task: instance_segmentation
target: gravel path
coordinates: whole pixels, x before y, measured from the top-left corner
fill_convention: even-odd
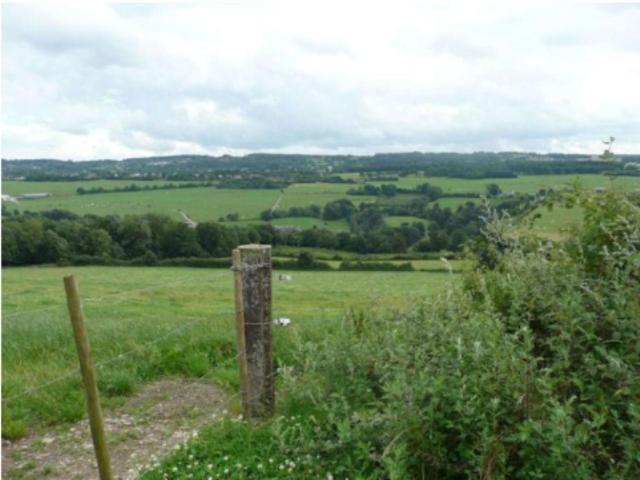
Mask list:
[[[165,379],[142,386],[139,392],[127,399],[125,405],[114,410],[104,412],[112,469],[115,479],[135,479],[142,468],[162,458],[190,438],[204,425],[222,417],[225,411],[227,395],[219,388],[210,384],[179,379]],[[24,479],[89,480],[98,478],[88,422],[84,420],[75,424],[37,432],[15,441],[2,440],[2,479]]]

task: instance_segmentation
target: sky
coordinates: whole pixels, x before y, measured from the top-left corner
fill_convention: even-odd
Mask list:
[[[244,1],[124,4],[82,3],[2,4],[2,158],[54,158],[83,160],[181,154],[244,154],[252,152],[342,153],[361,154],[397,151],[517,151],[601,153],[603,138],[616,136],[615,153],[640,153],[640,5],[558,4],[540,3],[512,6],[505,3],[413,3],[394,0],[387,2],[294,2]]]

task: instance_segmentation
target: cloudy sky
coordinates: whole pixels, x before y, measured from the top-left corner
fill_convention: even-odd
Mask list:
[[[601,152],[601,138],[617,136],[617,152],[640,153],[640,6],[579,4],[508,7],[504,4],[462,5],[403,3],[396,1],[367,6],[363,3],[300,2],[228,1],[204,4],[2,4],[2,157],[7,158],[50,158],[89,159],[189,153],[244,153],[253,151],[351,153],[412,150],[439,151],[512,150],[574,152]]]

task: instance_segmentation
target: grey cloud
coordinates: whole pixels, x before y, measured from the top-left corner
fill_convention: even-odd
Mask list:
[[[423,148],[467,151],[502,148],[545,149],[552,145],[590,145],[589,140],[615,134],[628,149],[639,149],[640,100],[635,94],[640,58],[631,52],[640,36],[631,26],[636,11],[584,9],[578,6],[565,7],[554,21],[545,20],[551,13],[543,8],[527,12],[516,10],[477,22],[470,16],[441,27],[437,21],[425,28],[420,20],[393,9],[365,24],[361,33],[354,18],[353,32],[331,33],[320,20],[298,18],[247,23],[246,17],[227,12],[236,28],[208,32],[207,6],[121,5],[88,10],[86,23],[73,18],[73,12],[60,5],[55,11],[6,5],[3,9],[3,126],[3,145],[6,157],[33,155],[50,157],[61,151],[76,158],[120,156],[124,152],[172,153],[183,148],[199,151],[287,151],[366,152]],[[624,68],[609,76],[598,62],[610,55],[625,61]],[[594,25],[604,29],[619,24],[615,42],[603,41]],[[96,144],[88,155],[87,138]]]

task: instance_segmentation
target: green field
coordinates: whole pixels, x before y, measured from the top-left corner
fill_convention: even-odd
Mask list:
[[[28,395],[21,395],[75,369],[77,361],[65,305],[62,277],[73,270],[79,282],[94,359],[97,364],[105,405],[117,404],[140,383],[165,375],[181,375],[207,378],[218,383],[234,385],[237,381],[235,356],[232,275],[228,270],[173,268],[94,267],[27,267],[3,269],[2,397],[10,400],[3,405],[4,433],[18,435],[25,426],[76,420],[84,415],[84,407],[78,375],[74,375]],[[273,317],[289,317],[293,321],[291,327],[274,329],[276,360],[286,358],[287,345],[302,338],[323,337],[339,326],[342,318],[352,309],[369,311],[407,308],[422,304],[424,299],[456,282],[458,277],[447,273],[406,272],[292,272],[292,282],[273,281]]]
[[[86,189],[97,188],[113,189],[125,187],[134,184],[140,187],[151,186],[155,185],[160,186],[171,183],[176,184],[188,184],[194,182],[186,181],[152,180],[93,180],[71,181],[40,182],[7,180],[2,182],[3,193],[14,196],[19,194],[45,192],[49,193],[53,196],[64,196],[75,195],[77,188],[82,187]]]
[[[470,192],[484,194],[486,190],[486,185],[492,183],[498,184],[503,192],[527,193],[534,194],[540,189],[553,188],[557,190],[572,186],[578,180],[580,185],[587,188],[604,187],[609,186],[609,176],[591,174],[585,175],[567,174],[569,175],[525,175],[514,178],[461,179],[457,178],[412,176],[402,177],[395,183],[398,187],[411,188],[424,183],[429,183],[441,187],[445,193],[459,193]],[[619,177],[613,180],[614,187],[626,190],[630,190],[640,187],[640,179],[632,177]],[[370,182],[375,185],[392,182]]]
[[[10,208],[16,206],[21,210],[41,211],[55,209],[63,209],[79,214],[97,214],[95,215],[163,213],[179,219],[181,210],[197,221],[217,220],[229,213],[238,213],[241,219],[257,219],[260,212],[271,207],[279,195],[278,190],[231,190],[202,187],[197,188],[83,195],[55,196],[49,198],[21,201],[17,204],[11,204]]]
[[[31,182],[3,181],[3,193],[14,195],[31,192],[49,192],[53,196],[43,199],[23,200],[18,203],[6,202],[9,209],[41,211],[57,208],[80,214],[94,214],[98,215],[123,214],[164,213],[177,219],[181,218],[181,210],[197,222],[217,220],[230,213],[238,213],[242,222],[249,223],[259,222],[259,213],[273,206],[281,194],[280,190],[198,188],[83,195],[75,195],[76,189],[81,186],[85,188],[98,187],[111,188],[124,186],[134,183],[141,185],[154,184],[163,185],[168,181],[97,180],[77,182]],[[430,178],[419,176],[401,177],[396,184],[406,189],[427,182],[440,186],[446,193],[459,193],[468,192],[484,194],[488,183],[497,183],[504,192],[535,193],[542,188],[561,189],[579,182],[582,186],[590,189],[608,185],[610,180],[604,175],[540,175],[536,176],[524,176],[514,179],[485,179],[473,180],[437,177]],[[404,203],[410,199],[410,195],[399,195],[393,198],[361,196],[349,196],[345,193],[354,186],[349,184],[315,183],[292,184],[285,189],[277,208],[281,211],[294,207],[304,207],[314,204],[322,206],[331,201],[341,198],[349,198],[357,205],[364,202]],[[327,222],[311,218],[286,218],[273,221],[274,224],[294,225],[302,228],[323,227],[336,231],[346,231],[348,227],[345,222]],[[632,177],[620,177],[613,180],[614,189],[633,190],[640,187],[640,179]],[[453,208],[476,199],[456,198],[444,198],[437,201],[440,206]],[[559,214],[557,219],[553,220],[554,212],[546,223],[548,228],[563,225],[564,217]],[[399,221],[391,217],[386,222],[393,226]],[[355,173],[352,178],[361,179]]]
[[[278,209],[286,210],[292,207],[305,207],[313,204],[322,206],[331,201],[341,198],[350,198],[355,205],[364,202],[375,202],[377,197],[363,196],[348,196],[346,192],[355,186],[348,184],[318,183],[302,183],[291,185],[284,190],[284,195]]]

